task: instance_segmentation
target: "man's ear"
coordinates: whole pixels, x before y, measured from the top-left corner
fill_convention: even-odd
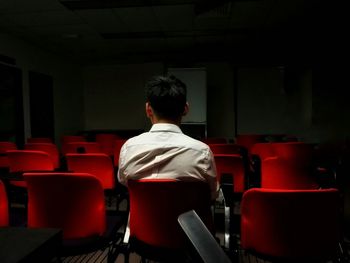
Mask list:
[[[149,103],[150,102],[146,102],[145,108],[146,114],[148,118],[152,118],[153,116],[153,112],[152,108]]]
[[[187,115],[189,111],[189,104],[187,101],[184,108],[183,116]]]

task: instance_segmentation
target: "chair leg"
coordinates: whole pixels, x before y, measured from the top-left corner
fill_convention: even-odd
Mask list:
[[[343,242],[339,242],[339,254],[334,262],[338,262],[343,263],[350,262],[350,258],[349,253]]]

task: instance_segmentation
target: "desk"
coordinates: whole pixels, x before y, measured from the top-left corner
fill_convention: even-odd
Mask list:
[[[62,243],[62,230],[49,228],[26,228],[4,227],[0,229],[0,262],[3,263],[28,262],[48,262],[54,257],[59,255],[59,251]]]

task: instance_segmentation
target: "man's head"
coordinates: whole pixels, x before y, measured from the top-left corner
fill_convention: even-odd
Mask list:
[[[174,76],[164,77],[166,76],[156,76],[146,83],[146,112],[148,117],[150,118],[152,122],[168,122],[179,123],[181,119],[188,111],[188,106],[186,96],[187,92],[186,85]]]

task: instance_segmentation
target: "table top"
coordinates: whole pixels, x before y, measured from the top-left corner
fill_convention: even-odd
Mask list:
[[[4,263],[27,262],[46,262],[58,255],[62,242],[62,230],[49,228],[36,228],[14,227],[0,227],[0,262]]]

